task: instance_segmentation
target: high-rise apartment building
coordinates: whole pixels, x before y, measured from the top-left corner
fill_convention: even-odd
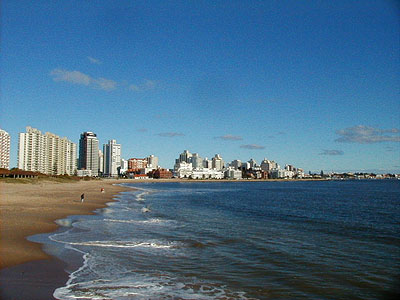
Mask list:
[[[257,162],[252,158],[248,161],[250,165],[250,168],[253,169],[257,167]]]
[[[46,174],[59,175],[67,174],[70,175],[74,175],[76,170],[76,162],[77,150],[76,144],[69,141],[66,137],[62,138],[52,133],[46,132],[45,136],[47,145],[46,146],[47,168]]]
[[[203,168],[213,169],[212,168],[212,160],[209,160],[206,156],[203,160]]]
[[[98,176],[99,170],[99,142],[96,135],[92,132],[85,132],[81,134],[79,144],[79,164],[78,168],[81,169],[91,170],[93,176]]]
[[[202,169],[203,167],[203,160],[198,153],[194,153],[191,158],[191,162],[192,162],[193,169]]]
[[[109,140],[108,143],[103,145],[104,165],[104,175],[106,176],[113,177],[118,176],[118,169],[121,165],[121,145],[117,144],[116,140]]]
[[[18,168],[22,170],[44,173],[47,173],[46,140],[45,136],[38,129],[32,128],[28,126],[25,133],[20,133],[19,136],[18,159]]]
[[[155,155],[150,155],[147,159],[148,164],[147,166],[151,168],[156,169],[158,168],[158,157],[154,156]]]
[[[0,129],[0,168],[2,168],[9,169],[10,153],[10,135],[4,130]]]
[[[236,169],[240,169],[242,165],[242,164],[241,160],[234,160],[231,162],[231,166]]]
[[[222,158],[219,154],[216,154],[212,159],[212,167],[217,170],[218,170],[218,171],[223,169],[224,167],[224,162]]]
[[[102,151],[100,149],[99,152],[99,174],[100,176],[104,174],[104,155]]]
[[[50,175],[62,175],[66,174],[70,175],[74,175],[76,170],[76,144],[71,142],[66,138],[61,138],[54,134],[47,132],[43,135],[39,130],[28,126],[26,129],[26,133],[20,133],[19,136],[18,159],[18,168],[24,170],[36,172],[39,172]]]
[[[191,163],[191,159],[192,155],[188,150],[184,150],[184,152],[180,154],[179,161],[180,162],[184,162]]]

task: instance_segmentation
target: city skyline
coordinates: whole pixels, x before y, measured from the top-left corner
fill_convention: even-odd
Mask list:
[[[11,152],[10,167],[17,166],[18,135],[27,125],[64,136],[78,145],[80,132],[93,131],[98,135],[100,146],[115,138],[123,147],[123,153],[143,158],[150,153],[157,155],[162,166],[172,169],[176,155],[186,148],[210,158],[220,152],[226,161],[255,159],[259,163],[264,157],[286,164],[292,164],[313,171],[364,171],[400,173],[400,105],[398,100],[399,42],[398,6],[390,1],[336,2],[310,1],[248,2],[232,1],[188,3],[179,1],[169,2],[158,1],[127,3],[119,1],[97,3],[36,1],[2,1],[1,127],[11,135]]]

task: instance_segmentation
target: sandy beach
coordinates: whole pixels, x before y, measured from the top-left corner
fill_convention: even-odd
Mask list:
[[[41,250],[41,245],[27,240],[26,237],[36,234],[50,232],[56,230],[57,226],[54,221],[71,215],[84,214],[91,214],[98,208],[105,207],[105,203],[112,201],[113,196],[127,188],[113,184],[123,182],[119,180],[91,180],[93,181],[64,182],[60,183],[47,181],[41,181],[30,183],[8,183],[0,182],[1,199],[0,204],[0,269],[31,261],[45,259],[49,259],[49,256]],[[81,204],[80,197],[83,192],[85,195],[85,200]],[[101,192],[101,188],[104,188],[104,193]]]
[[[56,220],[72,215],[93,214],[96,209],[105,207],[107,202],[113,201],[114,196],[120,192],[129,189],[115,184],[124,182],[120,180],[101,180],[61,182],[44,180],[28,180],[28,183],[20,183],[24,180],[17,180],[11,183],[0,182],[0,287],[0,299],[53,299],[52,294],[56,288],[63,285],[68,279],[68,275],[64,270],[64,263],[42,251],[42,245],[27,240],[26,238],[35,234],[51,232],[57,229]],[[86,199],[81,203],[80,197],[83,192]],[[100,192],[103,187],[104,193]]]

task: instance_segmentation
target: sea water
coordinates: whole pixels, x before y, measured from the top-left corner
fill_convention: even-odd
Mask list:
[[[58,222],[63,228],[49,236],[48,250],[68,262],[70,275],[68,282],[53,293],[57,299],[380,299],[390,294],[396,286],[400,268],[400,182],[395,180],[373,181],[285,182],[220,182],[148,183],[126,184],[136,189],[119,194],[116,201],[93,216],[73,216]]]

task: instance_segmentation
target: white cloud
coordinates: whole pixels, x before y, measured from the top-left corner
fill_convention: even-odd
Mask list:
[[[95,86],[100,89],[108,91],[115,89],[117,85],[117,82],[114,81],[109,79],[104,78],[101,78],[93,80],[94,87]]]
[[[365,144],[385,142],[400,142],[400,135],[386,135],[389,134],[395,134],[400,132],[400,130],[396,128],[390,129],[380,129],[362,125],[351,127],[335,131],[340,137],[335,140],[336,142],[349,143],[356,143]]]
[[[215,137],[215,139],[219,139],[223,140],[232,141],[242,140],[243,138],[241,136],[237,136],[229,134],[226,135]]]
[[[245,145],[241,145],[240,148],[248,149],[253,150],[258,150],[265,149],[265,146],[258,145],[254,144],[249,144]]]
[[[53,78],[54,81],[62,81],[69,82],[75,84],[84,85],[88,86],[91,82],[91,80],[92,80],[90,76],[85,74],[78,71],[71,71],[59,69],[55,69],[49,74],[54,77]]]
[[[118,83],[112,80],[101,77],[97,79],[90,76],[81,72],[76,70],[72,71],[60,69],[53,69],[50,73],[54,81],[61,81],[68,82],[73,84],[89,86],[89,87],[103,90],[108,91],[115,89]]]
[[[345,153],[341,150],[322,150],[324,151],[318,154],[321,155],[333,155],[331,156],[338,155],[342,155]]]
[[[89,56],[87,57],[89,61],[93,64],[101,64],[103,63],[99,60],[95,58]]]

